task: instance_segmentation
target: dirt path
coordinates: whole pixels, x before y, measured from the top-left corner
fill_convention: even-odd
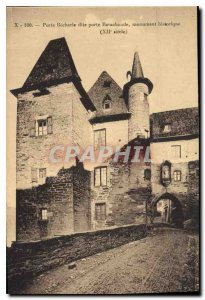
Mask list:
[[[190,236],[186,233],[180,230],[171,229],[161,230],[154,232],[144,239],[124,245],[120,247],[78,261],[75,268],[70,269],[65,265],[39,276],[27,287],[20,293],[27,294],[125,294],[148,293],[180,292],[187,291],[186,284],[183,279],[187,260],[187,254],[190,241]],[[189,273],[189,283],[193,280]]]

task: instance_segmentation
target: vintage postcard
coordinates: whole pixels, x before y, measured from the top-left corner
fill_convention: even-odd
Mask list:
[[[7,7],[7,187],[7,293],[19,295],[23,294],[82,295],[178,294],[200,293],[199,231],[200,227],[199,213],[200,209],[199,182],[200,177],[199,144],[198,37],[198,7]]]

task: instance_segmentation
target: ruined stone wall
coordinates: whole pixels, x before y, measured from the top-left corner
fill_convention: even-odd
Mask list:
[[[91,219],[90,208],[90,190],[91,172],[88,171],[83,168],[83,164],[79,163],[77,168],[73,168],[73,194],[74,216],[74,232],[81,232],[86,231],[91,229],[91,222],[90,217]]]
[[[17,241],[25,240],[29,241],[34,240],[41,239],[61,234],[67,234],[73,231],[73,222],[74,224],[73,215],[73,173],[72,169],[63,170],[62,168],[56,177],[51,177],[47,178],[46,183],[37,187],[25,190],[17,190],[16,213],[16,237]],[[48,220],[41,220],[41,208],[47,209]]]
[[[71,235],[58,237],[42,241],[38,241],[30,243],[13,243],[12,247],[7,250],[7,267],[8,293],[14,291],[16,287],[20,288],[21,284],[25,284],[27,280],[38,274],[59,266],[63,264],[78,260],[85,257],[93,255],[124,244],[133,241],[137,240],[146,236],[146,228],[144,224],[139,225],[125,226],[117,228],[102,230],[94,232],[79,233]]]
[[[37,187],[25,190],[17,190],[16,237],[18,241],[28,241],[53,237],[56,235],[63,235],[71,233],[75,231],[85,231],[90,229],[90,172],[85,170],[81,164],[77,164],[77,166],[66,169],[61,169],[56,177],[49,177],[46,179],[46,183]],[[41,209],[47,209],[48,220],[41,220]]]

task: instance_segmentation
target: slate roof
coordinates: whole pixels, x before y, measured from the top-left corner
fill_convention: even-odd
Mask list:
[[[192,108],[188,108],[168,111],[153,113],[150,117],[150,127],[151,137],[153,141],[158,141],[165,139],[169,139],[173,138],[173,139],[185,137],[190,137],[199,136],[199,114],[198,107],[194,107]],[[170,132],[164,132],[164,125],[170,125]]]
[[[126,106],[125,101],[122,96],[122,90],[120,87],[109,74],[105,71],[103,71],[100,75],[97,80],[88,92],[88,94],[96,108],[96,114],[92,122],[102,122],[106,120],[111,121],[115,119],[124,119],[128,118],[130,114],[129,114]],[[111,103],[111,108],[109,109],[104,109],[103,107],[103,103],[106,99],[110,99]]]
[[[22,88],[10,91],[16,96],[20,93],[37,89],[43,89],[43,88],[62,83],[72,81],[75,85],[82,97],[82,101],[86,108],[91,110],[95,110],[95,108],[81,84],[81,80],[78,73],[76,68],[65,38],[59,38],[50,41],[36,63],[33,68],[23,85]]]
[[[147,78],[145,77],[143,71],[138,52],[135,52],[133,62],[132,69],[131,73],[130,71],[127,72],[127,76],[130,75],[130,81],[125,84],[123,88],[123,96],[125,100],[127,106],[128,106],[129,90],[132,85],[136,83],[143,83],[147,85],[148,86],[149,94],[152,92],[153,86],[152,82]]]
[[[135,52],[133,62],[131,77],[131,79],[140,78],[144,78],[144,76],[141,64],[139,57],[139,56],[138,52]]]
[[[80,79],[73,61],[70,51],[66,42],[65,38],[58,38],[60,39],[51,40],[43,52],[22,87],[26,89],[28,88],[32,88],[37,85],[44,83],[49,84],[50,82],[65,78],[74,77],[72,78]]]

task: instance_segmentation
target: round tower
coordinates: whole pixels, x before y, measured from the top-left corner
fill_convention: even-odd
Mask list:
[[[134,55],[134,59],[132,68],[132,72],[128,72],[131,76],[130,81],[124,86],[123,91],[123,95],[127,104],[128,110],[131,114],[128,122],[128,137],[129,141],[130,141],[138,137],[145,138],[149,138],[150,132],[149,106],[148,99],[148,95],[151,93],[153,86],[152,82],[147,78],[144,77],[142,67],[140,62],[138,53],[136,52]]]

